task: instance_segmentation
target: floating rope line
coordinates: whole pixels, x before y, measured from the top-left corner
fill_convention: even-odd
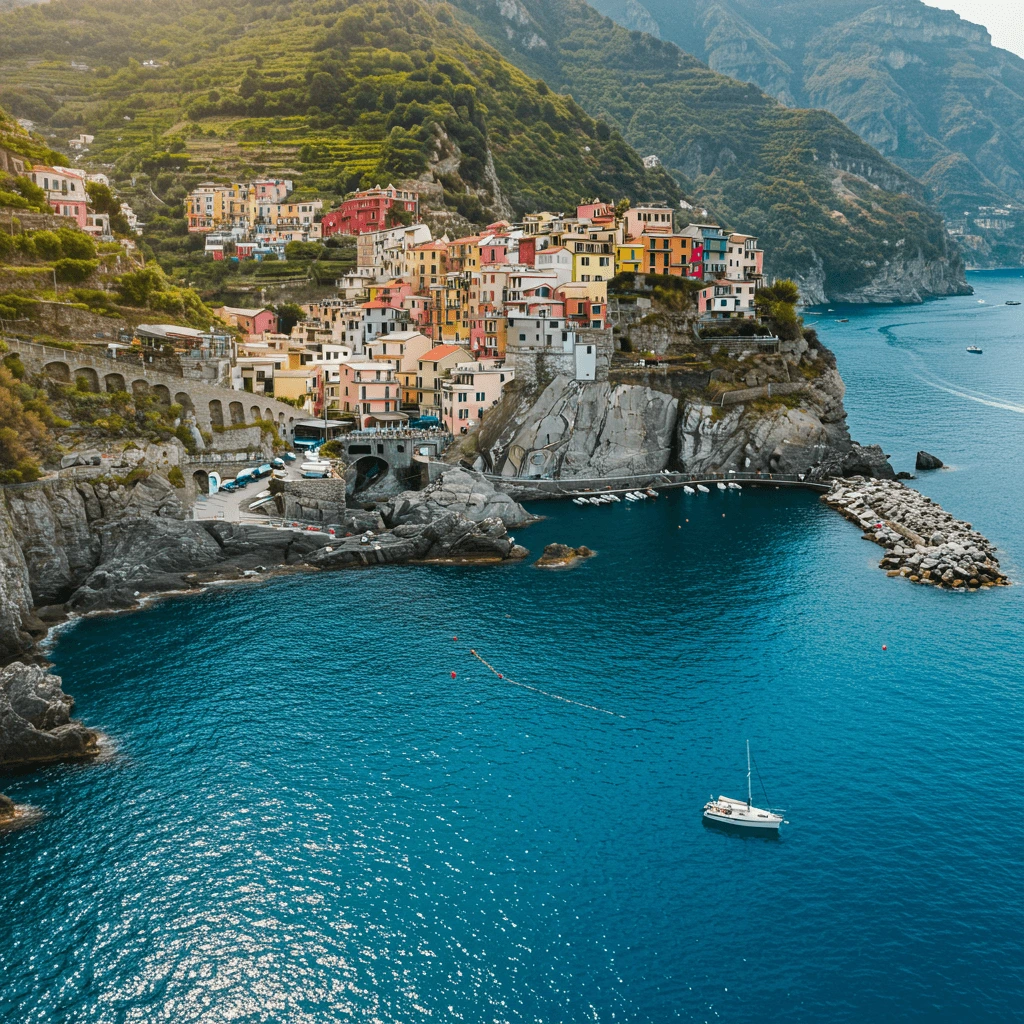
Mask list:
[[[593,710],[616,718],[625,719],[626,716],[592,705],[573,700],[541,689],[537,687],[510,679],[500,672],[473,649],[470,649],[470,654],[493,673],[499,680],[540,694],[556,700],[575,705],[589,710]]]

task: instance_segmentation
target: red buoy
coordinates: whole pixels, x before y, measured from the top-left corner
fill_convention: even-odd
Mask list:
[[[885,651],[887,650],[887,646],[883,644],[882,646],[882,650]]]
[[[453,636],[453,642],[457,642],[458,639],[457,636]]]
[[[498,672],[498,677],[499,679],[503,679],[503,674],[499,673]]]
[[[451,673],[451,678],[454,679],[456,678],[456,673],[457,672],[453,671]]]

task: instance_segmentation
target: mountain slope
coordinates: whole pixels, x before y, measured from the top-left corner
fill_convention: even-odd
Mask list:
[[[719,75],[671,43],[622,29],[579,0],[456,0],[480,32],[513,61],[557,87],[569,90],[589,113],[610,120],[640,152],[655,154],[685,181],[699,201],[734,228],[758,234],[766,245],[769,272],[799,278],[806,296],[857,301],[908,301],[965,289],[959,257],[948,242],[941,219],[925,199],[923,187],[857,137],[834,116],[818,110],[789,110],[756,88]]]
[[[721,72],[755,84],[788,105],[816,106],[832,111],[873,146],[928,185],[947,218],[969,236],[968,249],[974,259],[992,264],[1021,261],[1024,236],[1024,145],[1019,129],[1024,120],[1024,59],[994,46],[986,29],[916,0],[880,4],[875,0],[716,0],[708,5],[691,0],[643,0],[643,12],[625,13],[620,0],[594,0],[594,7],[630,28],[639,16],[655,20],[661,34]],[[979,226],[978,206],[1017,206],[1015,230]]]
[[[95,135],[88,162],[111,168],[120,179],[142,172],[173,209],[186,187],[203,178],[278,172],[332,198],[364,183],[423,176],[449,206],[478,221],[544,206],[569,207],[585,197],[677,200],[678,185],[661,169],[648,170],[616,131],[598,123],[569,98],[555,95],[508,63],[444,7],[419,0],[292,0],[282,3],[175,0],[56,0],[0,15],[0,103],[66,137],[82,130]]]

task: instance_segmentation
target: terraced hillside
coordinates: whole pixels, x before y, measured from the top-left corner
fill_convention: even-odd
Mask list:
[[[570,91],[587,111],[614,124],[641,153],[655,155],[683,181],[686,191],[732,226],[758,234],[766,244],[770,271],[800,280],[806,294],[822,298],[902,302],[966,289],[959,254],[947,239],[942,219],[919,183],[872,148],[834,116],[821,110],[789,109],[758,88],[717,73],[670,42],[617,25],[580,0],[454,0],[476,28],[509,59],[556,88]],[[643,25],[636,3],[615,5]]]
[[[184,187],[208,177],[241,178],[253,173],[272,173],[300,180],[303,187],[337,198],[359,184],[420,176],[437,183],[443,204],[475,221],[538,207],[568,207],[584,197],[676,200],[679,187],[663,170],[648,171],[618,133],[587,115],[571,98],[555,94],[502,59],[446,7],[417,0],[293,1],[279,4],[140,0],[58,0],[0,15],[1,102],[19,116],[30,118],[59,143],[83,131],[96,136],[86,159],[124,180],[144,173],[158,201],[179,201]]]

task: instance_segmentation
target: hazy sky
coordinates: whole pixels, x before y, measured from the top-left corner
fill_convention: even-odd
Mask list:
[[[983,25],[989,30],[994,44],[1024,57],[1024,8],[1020,0],[924,0],[931,6],[955,11],[966,20]]]

